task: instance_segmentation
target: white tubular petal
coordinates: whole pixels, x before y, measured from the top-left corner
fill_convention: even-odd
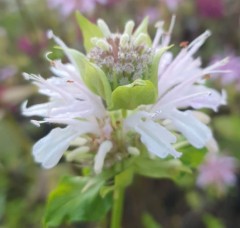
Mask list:
[[[211,32],[208,30],[206,31],[201,35],[195,39],[195,40],[190,43],[188,47],[189,53],[191,55],[195,54],[199,49],[205,42],[207,38],[211,35]]]
[[[23,103],[21,107],[23,115],[28,116],[47,116],[49,108],[49,103],[40,104],[36,105],[34,105],[29,108],[25,107],[27,106],[27,101]]]
[[[166,157],[170,154],[175,157],[180,157],[181,153],[177,152],[172,146],[171,143],[177,142],[176,141],[176,137],[172,134],[166,129],[158,124],[152,121],[148,120],[139,124],[136,130],[141,136],[141,140],[145,145],[149,151],[151,153],[161,158],[165,158]]]
[[[209,116],[206,114],[200,111],[192,111],[192,114],[203,123],[205,124],[209,124],[211,120],[210,116]]]
[[[112,149],[112,145],[113,146],[111,141],[107,140],[107,141],[102,142],[96,155],[94,159],[94,170],[96,174],[97,174],[101,173],[104,163],[105,158],[107,154]]]
[[[136,156],[140,155],[140,152],[138,148],[137,147],[133,147],[129,146],[127,149],[129,154]]]
[[[78,158],[79,155],[84,154],[88,152],[89,152],[90,148],[87,146],[84,146],[77,148],[72,151],[67,153],[66,156],[67,161],[71,161],[69,162],[73,161]]]
[[[209,152],[212,153],[218,153],[219,151],[218,143],[217,142],[213,136],[207,143],[206,146]]]
[[[176,110],[169,114],[170,119],[171,119],[173,124],[178,131],[179,131],[186,137],[190,144],[197,148],[201,148],[205,146],[212,136],[211,130],[204,124],[196,118],[195,118],[191,112],[192,111],[189,111],[181,112]]]
[[[81,146],[87,143],[89,141],[87,139],[82,137],[79,137],[75,139],[75,140],[71,142],[71,146]]]
[[[78,135],[79,133],[73,127],[69,126],[70,127],[62,128],[56,128],[51,131],[48,135],[38,141],[33,147],[33,155],[34,157],[36,162],[41,163],[44,168],[48,169],[54,167],[59,161],[63,154],[67,149],[68,148],[71,141],[75,139]]]

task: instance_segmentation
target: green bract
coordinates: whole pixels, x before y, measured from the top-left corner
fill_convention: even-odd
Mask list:
[[[161,56],[167,48],[154,50],[152,47],[152,42],[147,30],[148,26],[148,18],[145,18],[134,31],[134,22],[130,21],[126,23],[123,34],[111,33],[109,28],[103,20],[98,20],[98,26],[92,23],[78,12],[77,19],[84,38],[84,46],[87,52],[86,56],[74,50],[68,50],[75,61],[84,83],[88,86],[90,90],[101,97],[106,103],[108,110],[125,109],[132,110],[141,105],[145,105],[152,104],[156,101],[158,93],[158,66]]]
[[[129,109],[131,110],[136,108],[140,105],[145,104],[151,104],[155,102],[157,98],[157,92],[152,82],[148,80],[142,80],[138,79],[132,83],[124,86],[120,86],[115,89],[112,94],[112,108],[115,109]]]

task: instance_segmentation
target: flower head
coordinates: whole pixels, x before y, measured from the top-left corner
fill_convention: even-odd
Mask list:
[[[210,153],[212,154],[207,155],[204,162],[203,163],[199,168],[199,175],[197,181],[197,185],[202,188],[211,187],[212,187],[220,192],[224,192],[228,186],[233,186],[236,182],[236,174],[235,176],[236,163],[235,159],[233,157],[220,155],[215,153]]]
[[[145,18],[136,29],[133,22],[129,21],[126,25],[123,33],[112,33],[104,21],[99,20],[97,25],[93,24],[79,14],[78,21],[83,33],[86,55],[69,48],[57,37],[52,33],[48,33],[62,48],[70,60],[69,64],[64,64],[59,61],[52,61],[52,71],[55,76],[46,80],[39,76],[24,74],[25,78],[30,79],[39,87],[41,93],[49,97],[49,102],[28,107],[23,106],[23,113],[28,116],[36,115],[44,117],[43,121],[32,120],[37,125],[44,123],[53,123],[61,125],[65,128],[55,128],[49,134],[34,145],[33,152],[36,161],[40,163],[46,168],[50,168],[56,165],[66,150],[67,160],[79,162],[83,165],[92,166],[96,173],[100,173],[103,168],[110,167],[123,160],[133,156],[139,156],[147,151],[150,157],[166,158],[169,154],[177,159],[182,154],[173,147],[178,140],[179,136],[183,135],[189,143],[198,148],[204,147],[212,138],[211,130],[199,119],[200,114],[192,109],[210,108],[217,111],[218,106],[225,103],[225,97],[213,89],[207,88],[204,84],[206,79],[205,75],[218,72],[217,68],[223,64],[222,60],[207,68],[201,68],[201,60],[192,57],[211,33],[207,31],[195,40],[187,47],[183,48],[175,58],[168,50],[172,25],[166,33],[163,29],[163,23],[158,23],[157,34],[152,42],[147,32],[148,22]]]
[[[50,8],[55,8],[59,9],[60,13],[64,16],[69,16],[69,15],[77,10],[81,11],[80,12],[89,14],[93,13],[97,3],[102,4],[106,4],[107,2],[107,0],[67,0],[48,0],[48,4]]]
[[[229,60],[228,63],[221,67],[222,72],[216,75],[215,75],[214,79],[220,78],[221,83],[224,85],[234,84],[236,89],[240,91],[240,56],[235,55],[233,52],[227,52],[226,55],[228,55]],[[223,55],[217,55],[213,57],[212,62],[213,63],[217,62],[218,60],[222,58]]]
[[[223,17],[224,13],[224,1],[222,0],[210,0],[212,1],[204,0],[197,0],[196,2],[198,11],[201,16],[215,19]]]

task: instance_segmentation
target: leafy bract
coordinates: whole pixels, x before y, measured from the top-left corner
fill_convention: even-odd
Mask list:
[[[173,46],[169,46],[169,47],[158,49],[155,54],[154,54],[152,63],[150,67],[149,74],[150,72],[149,79],[157,88],[158,82],[158,72],[159,62],[161,57],[164,53],[166,51],[172,47]]]
[[[117,87],[113,92],[112,95],[112,109],[126,109],[131,110],[136,108],[140,105],[142,105],[151,104],[155,102],[157,98],[157,91],[155,87],[151,81],[147,80],[136,79],[133,83],[126,85]]]
[[[77,21],[83,35],[84,43],[85,50],[88,52],[93,46],[93,45],[91,42],[91,38],[95,37],[100,38],[104,37],[99,27],[91,22],[86,18],[79,12],[76,12],[76,15]]]
[[[136,29],[134,33],[133,32],[133,37],[135,37],[135,38],[142,33],[143,35],[144,33],[147,37],[146,43],[144,43],[150,46],[152,43],[151,39],[148,33],[148,17],[145,17],[140,24]]]
[[[84,82],[88,87],[91,91],[100,96],[105,100],[108,106],[110,106],[111,92],[111,87],[107,78],[104,72],[96,65],[92,63],[87,59],[85,55],[73,49],[68,49],[69,54],[70,54],[76,63],[79,71]]]
[[[67,222],[86,221],[97,221],[102,219],[111,207],[112,197],[108,193],[104,198],[100,196],[100,190],[106,181],[100,176],[92,178],[86,177],[66,177],[62,180],[54,191],[52,191],[48,199],[46,211],[44,218],[44,223],[48,226],[52,226],[56,227],[63,223]]]
[[[190,174],[192,172],[190,168],[184,165],[180,160],[176,159],[171,159],[169,160],[156,158],[152,159],[148,157],[140,157],[135,160],[134,165],[134,169],[136,173],[147,177],[156,178],[169,178],[174,180],[178,178],[182,173],[186,173]]]

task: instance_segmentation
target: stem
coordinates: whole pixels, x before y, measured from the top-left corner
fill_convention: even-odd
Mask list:
[[[111,228],[120,228],[121,226],[122,215],[123,209],[123,204],[125,188],[123,187],[115,187],[113,197],[113,207],[111,221]]]

